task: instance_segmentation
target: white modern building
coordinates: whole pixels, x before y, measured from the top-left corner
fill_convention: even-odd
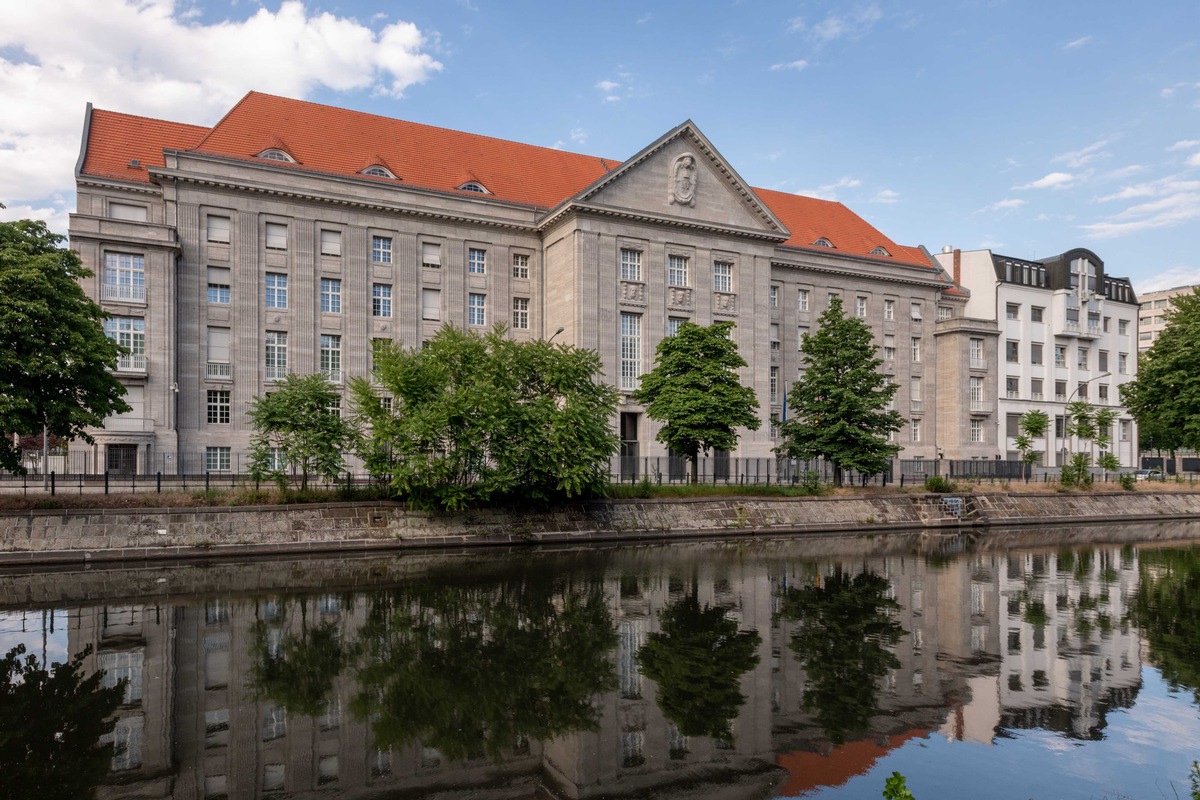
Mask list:
[[[1179,296],[1193,294],[1199,286],[1181,286],[1142,294],[1138,322],[1138,352],[1143,352],[1149,349],[1169,324],[1165,314],[1172,308],[1172,299]]]
[[[986,250],[964,251],[946,248],[936,258],[969,293],[965,317],[993,321],[999,326],[998,356],[997,457],[1019,458],[1015,445],[1020,415],[1035,409],[1047,412],[1053,423],[1046,440],[1034,444],[1043,453],[1045,466],[1058,466],[1082,445],[1064,436],[1066,404],[1077,399],[1115,410],[1118,416],[1112,435],[1112,450],[1125,468],[1137,465],[1137,436],[1134,420],[1120,404],[1119,386],[1136,377],[1138,301],[1127,278],[1109,277],[1099,256],[1081,247],[1050,258],[1031,260],[1008,257]],[[981,358],[972,358],[968,380],[971,397],[982,402],[986,386],[982,338],[973,343]]]

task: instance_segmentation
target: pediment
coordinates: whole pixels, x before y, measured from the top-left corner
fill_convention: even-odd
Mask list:
[[[571,199],[568,204],[604,209],[693,225],[744,231],[785,240],[790,234],[782,223],[693,124],[689,120],[672,130]]]

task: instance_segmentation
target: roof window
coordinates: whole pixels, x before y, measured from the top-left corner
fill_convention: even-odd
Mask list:
[[[295,159],[283,150],[276,148],[270,148],[258,154],[259,158],[290,163],[295,163]]]
[[[816,240],[812,245],[822,247],[834,249],[836,248],[828,238],[822,237]]]
[[[361,174],[370,176],[396,179],[396,176],[389,170],[385,167],[377,164],[376,165],[372,165],[361,171]]]
[[[458,187],[461,190],[486,194],[490,192],[480,183],[475,181],[471,181],[466,183],[465,183]]]
[[[870,251],[870,255],[880,256],[891,257],[891,255],[883,246],[878,246]]]

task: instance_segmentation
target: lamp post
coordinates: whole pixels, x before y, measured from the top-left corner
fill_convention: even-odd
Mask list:
[[[555,332],[547,339],[547,343],[552,342],[556,336],[564,332],[565,328],[564,326],[559,326]]]
[[[1070,438],[1067,434],[1066,427],[1066,410],[1078,392],[1092,382],[1105,378],[1111,377],[1111,372],[1106,371],[1085,381],[1079,383],[1075,388],[1068,396],[1063,408],[1063,440],[1066,445],[1065,449],[1069,452],[1070,448]],[[1060,468],[1065,464],[1059,463]]]

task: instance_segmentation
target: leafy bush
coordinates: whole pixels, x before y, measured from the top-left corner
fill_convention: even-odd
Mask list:
[[[933,475],[926,478],[924,484],[926,491],[938,493],[950,493],[956,491],[957,487],[955,483],[944,477],[939,475]]]
[[[1124,490],[1131,491],[1135,490],[1136,478],[1133,473],[1126,472],[1121,474],[1119,477],[1120,484]]]
[[[804,494],[814,496],[818,496],[824,493],[824,487],[821,481],[821,477],[819,473],[812,470],[807,470],[802,477],[799,485]]]
[[[890,777],[886,779],[885,786],[882,796],[887,800],[915,800],[914,796],[907,788],[906,783],[906,779],[899,771],[894,771]]]

